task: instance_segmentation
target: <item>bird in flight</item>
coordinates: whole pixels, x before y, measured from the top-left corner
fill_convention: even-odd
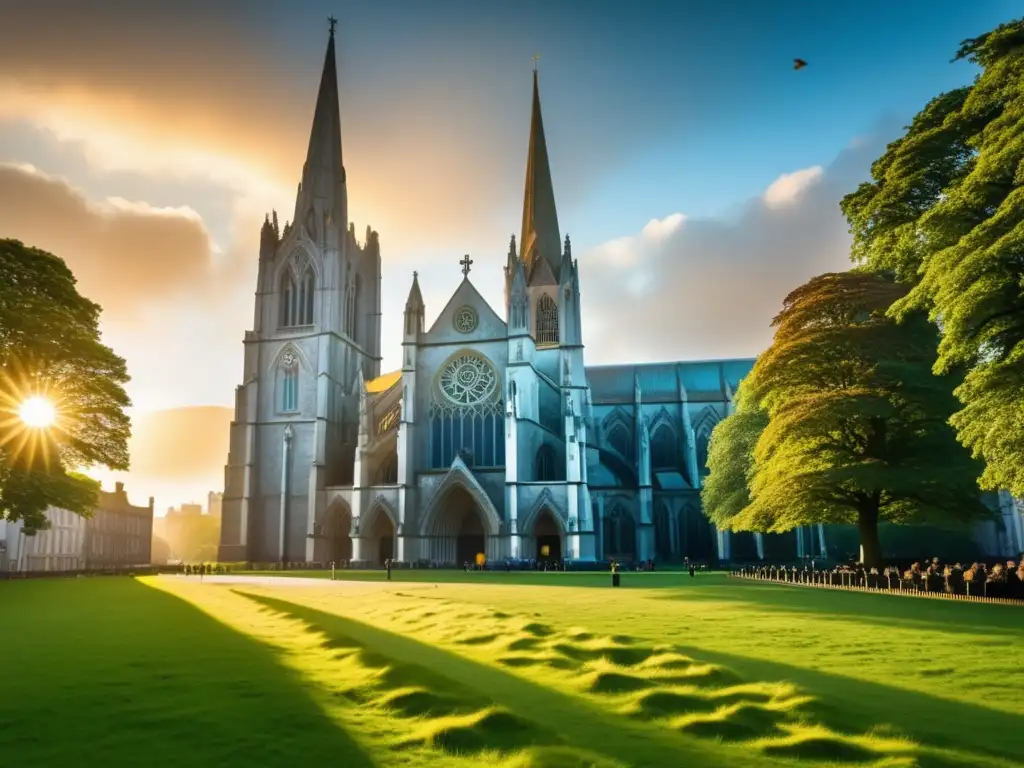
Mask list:
[[[794,64],[793,69],[796,70],[802,69],[803,67],[807,66],[807,62],[799,58],[794,58]]]

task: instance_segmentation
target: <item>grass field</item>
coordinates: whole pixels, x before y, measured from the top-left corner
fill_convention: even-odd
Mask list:
[[[1024,609],[816,590],[728,580],[719,575],[625,574],[623,590],[608,589],[608,574],[434,574],[455,583],[411,581],[304,582],[296,579],[222,584],[181,577],[0,582],[4,660],[0,702],[0,765],[49,766],[382,766],[480,766],[516,767],[841,765],[936,768],[1017,765],[1024,742]]]

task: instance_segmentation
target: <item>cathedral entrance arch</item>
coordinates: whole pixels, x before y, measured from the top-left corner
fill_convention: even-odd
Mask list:
[[[322,533],[327,542],[327,560],[336,562],[349,561],[352,557],[352,545],[351,532],[352,518],[350,509],[347,503],[341,499],[336,499],[325,509]]]
[[[463,488],[454,488],[445,495],[442,508],[437,515],[429,532],[429,559],[440,564],[454,564],[458,566],[475,563],[478,555],[487,552],[487,532],[484,517],[470,493]]]
[[[533,534],[535,541],[535,552],[534,556],[539,563],[554,563],[562,559],[563,551],[562,529],[556,521],[554,514],[549,508],[545,508],[537,516],[533,525]]]
[[[362,559],[382,566],[387,560],[395,558],[395,543],[396,527],[393,513],[383,500],[378,499],[374,502],[365,518],[360,531]]]
[[[421,526],[421,534],[425,540],[425,556],[434,563],[462,565],[475,562],[478,554],[493,555],[488,546],[500,533],[500,519],[491,501],[464,463],[456,459],[424,511]]]

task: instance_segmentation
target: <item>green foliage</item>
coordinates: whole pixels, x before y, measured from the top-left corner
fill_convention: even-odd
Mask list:
[[[920,113],[903,138],[892,144],[873,167],[873,181],[846,198],[842,205],[855,237],[854,258],[873,269],[889,271],[914,288],[889,310],[898,319],[924,309],[943,330],[935,370],[941,374],[963,367],[968,373],[956,394],[964,407],[952,419],[961,441],[986,462],[982,486],[993,490],[1003,487],[1024,495],[1022,393],[1024,389],[1024,140],[1024,21],[1018,20],[964,43],[957,56],[983,67],[973,86],[938,97]]]
[[[736,396],[737,409],[734,414],[720,422],[712,432],[707,463],[709,472],[701,491],[704,512],[715,525],[725,528],[750,504],[749,481],[753,466],[753,453],[757,442],[768,423],[768,414],[755,403],[750,403],[746,393],[753,383],[749,378],[739,386]]]
[[[713,446],[716,467],[723,471],[707,496],[714,521],[731,529],[778,532],[814,523],[858,523],[867,562],[876,563],[880,556],[877,528],[880,519],[901,523],[967,521],[988,515],[978,497],[976,481],[982,469],[957,442],[948,421],[957,404],[952,392],[958,381],[955,375],[933,375],[939,333],[922,312],[914,313],[898,323],[886,314],[891,305],[905,295],[908,289],[878,274],[856,271],[818,276],[791,293],[774,323],[776,331],[772,346],[759,358],[743,387],[744,397],[735,414],[716,429],[716,437],[725,435],[725,445]],[[768,418],[748,455],[755,430],[742,426],[757,424],[753,412],[760,408]],[[747,477],[750,502],[741,509],[737,475]],[[725,471],[730,460],[739,466]],[[734,418],[739,425],[725,427]]]
[[[123,410],[131,404],[123,386],[129,379],[124,361],[100,341],[98,322],[101,308],[78,293],[72,273],[60,258],[15,240],[0,240],[0,338],[0,408],[15,412],[19,403],[31,395],[44,394],[58,406],[58,422],[51,429],[23,437],[17,433],[25,429],[14,414],[4,414],[0,429],[0,516],[25,522],[27,533],[46,526],[44,511],[50,506],[58,506],[87,516],[96,505],[98,484],[73,470],[99,465],[122,470],[128,468],[129,418]]]

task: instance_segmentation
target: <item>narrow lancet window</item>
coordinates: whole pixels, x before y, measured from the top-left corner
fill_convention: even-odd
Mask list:
[[[293,352],[287,351],[282,358],[280,367],[281,397],[281,412],[294,412],[299,410],[298,395],[298,377],[299,371],[298,360]]]
[[[296,288],[293,275],[288,270],[281,276],[280,293],[280,327],[289,327],[295,324],[296,296]]]
[[[303,280],[303,284],[304,300],[302,306],[302,325],[312,325],[314,321],[313,318],[315,283],[315,279],[311,267],[307,267]]]

